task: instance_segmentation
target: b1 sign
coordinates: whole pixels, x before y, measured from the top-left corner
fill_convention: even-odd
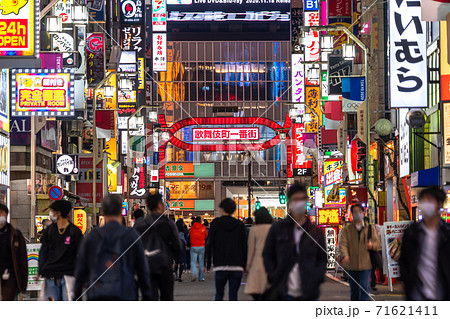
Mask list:
[[[319,9],[319,0],[305,0],[304,3],[304,10],[307,11],[318,11]]]

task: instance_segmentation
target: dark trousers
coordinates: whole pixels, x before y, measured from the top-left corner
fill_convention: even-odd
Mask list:
[[[14,301],[17,294],[18,290],[14,273],[12,270],[9,273],[10,275],[8,280],[3,280],[1,276],[3,273],[3,269],[0,274],[1,290],[1,300],[6,301]]]
[[[216,290],[215,301],[222,301],[224,298],[224,292],[226,284],[228,281],[229,301],[238,301],[238,293],[241,283],[243,272],[241,271],[215,271],[215,282]]]
[[[151,297],[153,301],[161,300],[162,301],[173,301],[174,295],[174,280],[172,272],[172,269],[168,269],[158,274],[151,274],[150,277],[152,293]]]
[[[369,284],[370,280],[371,270],[363,270],[361,271],[348,271],[350,287],[351,297],[351,301],[369,301]]]

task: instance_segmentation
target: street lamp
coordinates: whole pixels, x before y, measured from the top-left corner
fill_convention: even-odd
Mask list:
[[[332,35],[322,35],[321,38],[321,46],[322,50],[327,51],[332,51],[334,47],[334,36]]]
[[[119,85],[120,89],[125,90],[132,90],[132,88],[133,84],[131,79],[125,78],[121,78],[119,81]]]
[[[104,94],[105,98],[113,98],[114,96],[115,87],[113,86],[104,86]]]
[[[307,70],[307,78],[311,81],[316,81],[320,79],[320,70],[318,65],[314,64]]]
[[[353,60],[356,56],[356,48],[354,44],[343,44],[342,47],[342,54],[344,59],[347,60]],[[367,64],[367,61],[366,62]]]
[[[62,17],[60,16],[50,16],[46,18],[47,25],[46,23],[46,29],[48,33],[57,33],[62,32]]]
[[[73,5],[72,8],[72,19],[74,24],[88,24],[89,19],[89,15],[87,7],[82,5]]]

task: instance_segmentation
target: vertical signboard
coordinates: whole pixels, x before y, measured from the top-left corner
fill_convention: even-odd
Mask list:
[[[311,87],[306,87],[306,104],[307,108],[306,112],[311,114],[311,118],[310,122],[306,123],[305,128],[305,132],[312,133],[318,133],[319,126],[321,125],[320,121],[321,121],[322,114],[319,101],[320,99],[320,86],[313,86]]]
[[[440,21],[440,41],[439,39],[440,46],[440,61],[441,81],[441,85],[440,89],[441,93],[441,101],[450,101],[450,65],[448,61],[448,54],[447,50],[448,46],[448,42],[447,21]]]
[[[39,277],[39,251],[41,247],[41,244],[26,244],[27,254],[28,271],[27,290],[30,291],[41,291],[44,285],[44,278]]]
[[[398,261],[399,261],[401,251],[402,239],[405,230],[409,227],[412,222],[410,221],[402,221],[400,222],[385,222],[383,226],[382,237],[383,244],[382,245],[384,258],[382,259],[387,262],[388,276],[391,278],[400,278],[400,269]]]
[[[409,132],[410,128],[406,121],[406,117],[409,109],[399,109],[398,123],[399,131],[399,149],[400,171],[400,178],[406,176],[410,174],[409,151]]]
[[[320,59],[319,31],[311,31],[305,35],[305,61],[319,61]],[[319,13],[318,8],[317,11],[306,11],[304,20],[305,26],[320,26]]]
[[[10,128],[9,121],[10,121],[9,116],[10,108],[9,106],[10,102],[9,91],[10,93],[9,80],[9,73],[8,69],[2,69],[0,73],[0,128],[5,131],[9,133],[9,126]]]
[[[146,194],[147,194],[146,181],[146,166],[144,165],[137,165],[139,166],[133,168],[133,172],[129,180],[129,187],[128,191],[130,192],[130,198],[135,199],[140,199],[145,198]]]
[[[426,27],[426,23],[421,20],[421,8],[417,1],[397,0],[399,1],[389,1],[390,22],[389,26],[390,42],[390,93],[391,107],[396,108],[406,107],[409,108],[420,108],[427,107],[427,82]]]
[[[304,138],[303,134],[305,130],[305,124],[301,123],[294,123],[292,128],[293,130],[294,145],[293,146],[293,160],[294,176],[311,176],[312,172],[312,161],[306,159],[306,156],[303,149],[304,145]]]
[[[450,120],[444,120],[443,123],[444,123],[443,127],[444,149],[444,165],[450,165]],[[443,115],[442,115],[444,119],[449,118],[450,118],[450,102],[448,103],[443,103]]]
[[[292,54],[292,66],[291,70],[292,74],[292,103],[305,103],[305,75],[304,58],[304,54]]]
[[[0,56],[15,58],[18,56],[37,56],[39,52],[40,43],[39,38],[35,36],[39,34],[40,19],[39,0],[2,0],[0,4]]]
[[[104,63],[105,59],[104,41],[104,37],[103,33],[93,33],[87,35],[86,46],[86,66],[87,70],[86,74],[88,83],[88,85],[94,87],[104,78],[105,74],[105,67]]]
[[[167,69],[167,37],[166,33],[154,33],[153,36],[153,71],[166,71]]]
[[[54,7],[54,15],[57,16],[61,17],[62,21],[62,23],[72,23],[72,0],[59,0]]]
[[[152,28],[153,32],[166,32],[167,28],[167,7],[166,0],[152,0]]]
[[[342,112],[356,112],[358,107],[363,103],[366,97],[365,88],[365,77],[341,77],[342,91]]]
[[[326,240],[327,258],[327,269],[334,269],[336,260],[335,257],[335,253],[337,242],[337,238],[336,229],[333,227],[328,227],[326,228],[325,229]]]

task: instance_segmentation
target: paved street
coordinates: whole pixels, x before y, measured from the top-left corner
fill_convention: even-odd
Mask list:
[[[215,295],[214,278],[214,273],[206,273],[204,282],[190,282],[191,274],[184,274],[182,278],[186,281],[181,282],[183,283],[175,282],[175,301],[206,301],[213,300]],[[322,286],[320,300],[325,301],[346,301],[350,300],[349,289],[348,284],[339,280],[330,278],[330,274]],[[386,286],[382,285],[377,285],[378,291],[372,292],[372,296],[376,301],[391,300],[403,300],[403,297],[400,284],[394,285],[394,291],[390,292]],[[244,293],[245,282],[242,286],[239,292],[239,300],[244,301],[249,301],[253,299]],[[227,297],[227,291],[225,295]]]

